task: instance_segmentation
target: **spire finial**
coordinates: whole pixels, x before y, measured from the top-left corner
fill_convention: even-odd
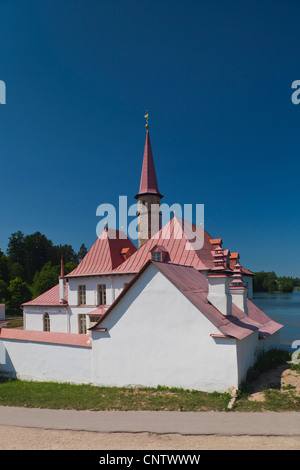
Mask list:
[[[144,116],[145,120],[146,118],[146,123],[145,127],[146,127],[148,133],[149,125],[149,121],[148,123],[149,115],[148,110],[146,110],[146,114]]]

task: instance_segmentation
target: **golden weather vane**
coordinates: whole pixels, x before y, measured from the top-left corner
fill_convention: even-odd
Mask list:
[[[146,115],[145,113],[144,117],[146,120],[146,124],[145,126],[148,131],[149,127],[149,121],[148,123],[149,115],[148,110],[146,110]]]

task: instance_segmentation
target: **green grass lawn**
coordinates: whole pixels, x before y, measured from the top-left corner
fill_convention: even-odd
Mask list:
[[[18,318],[10,317],[12,318],[7,318],[6,320],[8,323],[6,327],[9,328],[23,327],[23,318],[17,317]]]
[[[207,393],[196,391],[190,391],[181,389],[160,387],[156,388],[133,388],[99,387],[88,385],[77,385],[62,383],[34,382],[6,379],[1,378],[0,383],[0,406],[13,406],[47,408],[52,409],[96,410],[161,410],[198,411],[211,410],[220,411],[226,409],[231,396],[226,393]]]

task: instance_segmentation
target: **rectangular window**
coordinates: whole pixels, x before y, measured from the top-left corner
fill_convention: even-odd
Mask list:
[[[78,305],[86,305],[86,286],[84,285],[79,285],[78,288]]]
[[[162,259],[162,253],[160,252],[153,252],[152,255],[152,260],[157,261],[161,261]]]
[[[79,327],[79,334],[86,334],[86,315],[84,314],[80,314],[78,315]]]
[[[98,305],[106,305],[106,285],[104,284],[100,284],[102,285],[98,285]]]
[[[46,331],[50,331],[50,318],[48,313],[46,312],[44,315],[44,325],[43,330]]]

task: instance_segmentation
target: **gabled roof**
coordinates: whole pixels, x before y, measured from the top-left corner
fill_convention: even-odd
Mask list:
[[[122,263],[124,262],[124,249],[129,249],[131,253],[135,253],[138,249],[125,234],[124,232],[109,228],[105,228],[97,240],[79,264],[73,271],[65,276],[66,278],[84,276],[105,274],[109,274]]]
[[[143,194],[156,194],[162,197],[159,192],[154,163],[149,133],[147,130],[144,151],[143,162],[141,176],[139,191],[136,197],[137,198]]]
[[[170,280],[180,291],[184,295],[189,299],[191,303],[215,325],[224,336],[243,339],[254,331],[264,330],[267,324],[267,319],[273,323],[272,327],[274,331],[282,326],[273,321],[264,314],[264,324],[256,319],[263,320],[258,314],[255,319],[248,315],[248,316],[233,304],[232,315],[225,316],[220,312],[207,300],[208,288],[208,283],[206,277],[193,267],[166,263],[156,262],[149,260],[117,298],[91,330],[97,330],[99,326],[112,311],[132,286],[148,267],[152,264]]]
[[[210,242],[212,238],[204,229],[181,219],[177,217],[173,217],[161,230],[143,245],[127,260],[114,270],[114,274],[137,273],[151,257],[151,250],[157,245],[163,247],[169,253],[169,262],[177,264],[191,266],[199,270],[206,270],[213,267],[212,246]]]
[[[26,306],[62,306],[62,307],[67,305],[67,303],[61,303],[60,300],[59,284],[58,284],[53,287],[36,298],[21,305]],[[66,288],[66,292],[68,296],[68,288]]]

